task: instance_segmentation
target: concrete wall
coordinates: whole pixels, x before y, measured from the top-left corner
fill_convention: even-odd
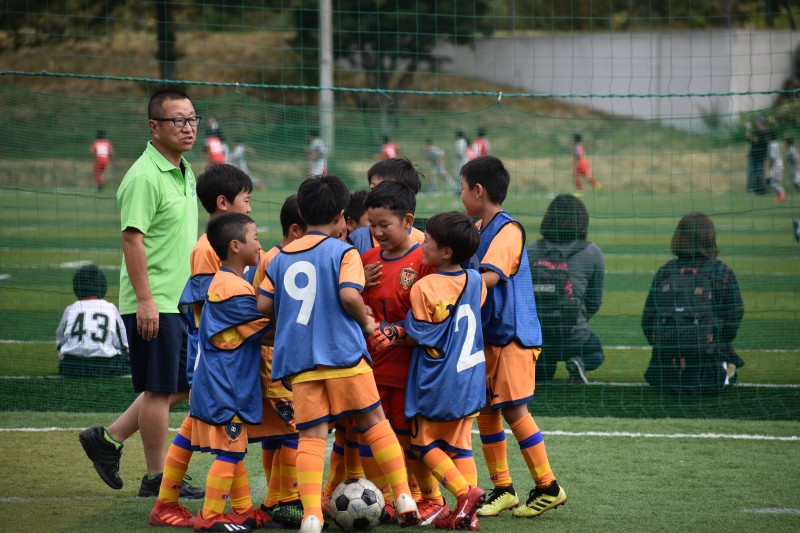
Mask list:
[[[478,40],[474,46],[455,46],[442,42],[434,53],[446,61],[439,67],[449,72],[498,82],[526,92],[562,95],[563,99],[610,113],[663,121],[685,129],[701,130],[705,128],[702,115],[711,113],[724,115],[723,120],[734,121],[737,113],[770,107],[776,95],[679,96],[657,97],[649,96],[617,98],[608,95],[662,95],[673,94],[696,95],[781,89],[785,80],[791,73],[791,55],[800,42],[800,32],[783,31],[709,30],[642,33],[581,33],[526,37],[500,37]]]

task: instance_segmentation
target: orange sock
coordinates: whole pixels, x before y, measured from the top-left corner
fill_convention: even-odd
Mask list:
[[[326,444],[326,440],[308,437],[301,437],[298,442],[298,447],[296,457],[296,466],[299,495],[304,509],[304,519],[312,515],[316,516],[322,524],[323,520],[321,505],[321,494]]]
[[[191,446],[192,428],[192,419],[186,415],[178,432],[168,450],[165,461],[162,480],[159,491],[158,499],[167,502],[178,502],[181,484],[186,474],[192,454]]]
[[[440,505],[442,502],[442,496],[440,491],[438,482],[431,471],[417,456],[411,449],[410,444],[410,435],[399,435],[397,436],[400,443],[404,450],[407,468],[409,473],[408,479],[412,498],[419,500],[420,498],[436,500]]]
[[[227,502],[230,496],[231,488],[237,463],[242,461],[225,456],[217,455],[209,470],[207,477],[205,498],[202,510],[202,516],[206,519],[211,519],[223,513]]]
[[[294,439],[287,439],[282,442],[279,455],[280,475],[280,502],[286,502],[295,500],[299,497],[298,493],[297,474],[296,466],[298,441]]]
[[[457,455],[451,456],[456,467],[470,486],[478,486],[478,476],[477,467],[473,456],[471,454],[467,456],[463,455]]]
[[[232,507],[238,514],[243,514],[248,511],[254,506],[251,498],[249,481],[243,459],[235,464],[234,475],[231,486],[229,498]]]
[[[544,444],[542,435],[532,416],[528,413],[512,424],[510,427],[518,442],[524,459],[528,467],[530,473],[537,486],[545,486],[550,484],[555,478],[550,467]]]
[[[479,414],[478,419],[478,424],[483,452],[492,483],[497,487],[504,487],[512,484],[512,479],[510,475],[507,458],[507,449],[505,433],[500,412],[495,410],[491,415]]]
[[[458,469],[449,455],[439,448],[432,448],[427,451],[423,457],[423,462],[433,473],[440,482],[454,495],[458,498],[466,495],[469,489],[469,485],[467,481]]]
[[[364,434],[359,432],[359,440],[360,462],[364,471],[364,476],[382,490],[386,502],[393,502],[392,493],[386,478],[380,466],[376,460]]]
[[[374,458],[392,489],[395,498],[401,494],[410,494],[407,476],[402,449],[388,421],[384,419],[370,428],[362,434],[364,440],[368,445]]]
[[[345,478],[346,467],[345,465],[346,459],[345,452],[346,440],[344,427],[337,424],[334,430],[334,440],[329,458],[329,465],[326,483],[324,489],[326,492],[331,493]]]
[[[280,470],[279,453],[280,441],[262,441],[262,464],[267,484],[267,488],[263,504],[266,507],[272,507],[278,503],[280,495]]]
[[[361,463],[359,449],[358,434],[355,429],[351,418],[346,418],[345,423],[344,461],[346,471],[345,475],[347,479],[358,478],[364,477],[364,471]]]

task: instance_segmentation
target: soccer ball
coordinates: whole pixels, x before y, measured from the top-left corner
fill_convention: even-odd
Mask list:
[[[363,477],[357,479],[348,479],[337,486],[332,494],[330,502],[330,515],[336,524],[344,531],[367,531],[378,525],[384,506],[383,492],[371,482]]]

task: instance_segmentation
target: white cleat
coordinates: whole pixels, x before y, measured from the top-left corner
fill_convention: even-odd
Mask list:
[[[407,527],[417,525],[421,518],[416,502],[413,499],[409,494],[400,494],[395,501],[395,506],[398,516],[398,521],[401,527]]]
[[[316,516],[311,515],[303,519],[299,532],[300,533],[321,533],[323,528],[322,524]]]

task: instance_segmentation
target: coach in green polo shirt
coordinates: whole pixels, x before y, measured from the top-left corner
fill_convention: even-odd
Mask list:
[[[169,407],[186,398],[189,389],[186,379],[186,332],[178,311],[178,302],[183,288],[190,275],[190,254],[198,234],[198,211],[194,175],[183,154],[193,148],[200,119],[187,95],[177,90],[163,90],[152,96],[148,109],[151,139],[142,155],[127,172],[116,194],[121,213],[123,259],[120,278],[119,308],[128,333],[134,391],[140,394],[127,410],[107,428],[97,427],[88,429],[80,434],[81,443],[102,479],[112,488],[119,489],[123,484],[118,471],[123,441],[139,429],[144,449],[146,470],[138,496],[158,496],[167,448]],[[205,493],[183,482],[181,493],[183,497],[202,497]]]

